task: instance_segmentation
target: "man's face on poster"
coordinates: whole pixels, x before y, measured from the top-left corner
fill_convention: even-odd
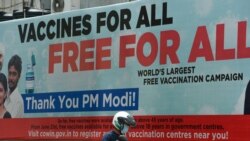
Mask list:
[[[18,72],[14,66],[11,66],[8,71],[8,79],[9,89],[12,91],[16,88],[18,83],[19,77],[20,77]]]

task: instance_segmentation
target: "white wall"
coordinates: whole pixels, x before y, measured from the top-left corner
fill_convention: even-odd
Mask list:
[[[0,0],[0,11],[3,11],[7,13],[12,13],[14,9],[15,10],[18,10],[23,8],[23,1],[21,0]]]
[[[101,6],[113,4],[132,1],[134,0],[71,0],[72,10],[77,9],[81,8],[81,9],[85,8]],[[14,9],[15,10],[19,10],[22,11],[23,7],[23,0],[4,0],[0,0],[0,11],[4,11],[8,13],[12,13]],[[51,0],[33,0],[34,6],[33,8],[40,9],[50,9],[51,7]],[[31,0],[24,0],[26,2],[26,6],[30,6],[30,4]],[[66,0],[64,1],[69,1],[70,0]],[[68,2],[64,2],[66,3]]]

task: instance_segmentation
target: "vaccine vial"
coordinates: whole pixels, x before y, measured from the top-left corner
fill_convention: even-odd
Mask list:
[[[34,93],[35,83],[35,79],[34,72],[32,64],[28,64],[27,66],[26,79],[26,90],[25,90],[27,94],[30,93]]]

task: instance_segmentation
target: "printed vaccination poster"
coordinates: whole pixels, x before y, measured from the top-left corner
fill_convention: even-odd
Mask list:
[[[8,81],[8,92],[6,100],[1,101],[5,105],[14,94],[20,101],[5,107],[13,118],[0,120],[0,139],[24,139],[28,140],[37,139],[69,139],[99,141],[105,133],[112,129],[112,116],[119,111],[127,111],[135,117],[137,123],[136,127],[131,127],[126,135],[129,141],[145,141],[150,140],[161,141],[222,140],[230,141],[250,139],[249,131],[250,115],[250,83],[248,87],[250,76],[250,7],[250,1],[246,0],[201,0],[159,0],[155,1],[147,0],[140,0],[130,2],[58,13],[37,17],[14,20],[0,23],[0,45],[2,56],[2,63],[1,73],[5,75]],[[21,67],[11,66],[15,63]]]

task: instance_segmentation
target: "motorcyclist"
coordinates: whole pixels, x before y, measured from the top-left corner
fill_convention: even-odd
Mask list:
[[[120,111],[115,114],[112,121],[112,125],[114,126],[113,130],[109,131],[110,132],[105,133],[102,139],[102,141],[126,141],[127,139],[125,135],[128,132],[129,128],[129,127],[133,127],[136,126],[136,122],[133,116],[129,114],[130,113],[124,111]]]

